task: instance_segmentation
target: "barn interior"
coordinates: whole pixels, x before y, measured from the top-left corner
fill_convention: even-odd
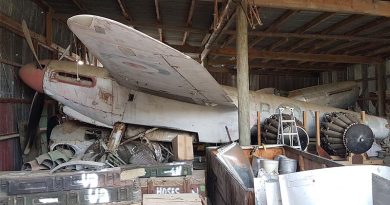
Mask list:
[[[384,193],[390,185],[390,142],[389,138],[390,92],[390,2],[383,0],[347,0],[343,1],[323,0],[111,0],[104,1],[84,0],[0,0],[0,204],[91,204],[98,203],[149,204],[172,203],[172,197],[182,196],[177,204],[304,204],[316,204],[315,189],[301,188],[314,196],[304,203],[297,203],[298,199],[291,190],[281,188],[288,185],[288,172],[276,179],[280,189],[270,188],[253,173],[254,162],[259,162],[264,158],[281,163],[285,158],[294,161],[296,174],[304,174],[314,169],[313,176],[333,178],[332,171],[326,172],[320,170],[331,167],[343,168],[362,174],[351,176],[339,170],[340,179],[349,182],[349,177],[362,177],[360,189],[372,181],[372,190],[362,195],[355,204],[380,204],[390,199]],[[41,93],[25,79],[41,80],[33,74],[22,71],[27,65],[42,66],[46,69],[58,65],[45,60],[66,62],[78,69],[76,74],[63,73],[63,78],[79,77],[79,70],[108,69],[109,76],[115,75],[93,46],[89,47],[86,38],[71,30],[68,18],[85,14],[113,20],[115,25],[125,25],[128,31],[156,39],[146,41],[145,48],[162,48],[170,52],[180,52],[197,62],[191,75],[209,74],[218,84],[236,89],[232,104],[236,106],[232,125],[216,124],[224,136],[206,141],[199,133],[175,122],[211,124],[218,118],[206,119],[209,115],[203,111],[197,116],[184,109],[180,110],[181,104],[169,103],[178,110],[164,115],[164,100],[147,114],[144,121],[103,123],[96,118],[80,116],[71,105],[63,102],[48,92]],[[145,89],[136,91],[176,101],[182,99],[162,90],[149,90]],[[279,199],[272,202],[258,189],[260,185]],[[263,178],[275,184],[275,176],[261,169]],[[87,176],[89,184],[78,187],[75,179]],[[203,125],[202,132],[217,133],[212,126]],[[98,80],[84,78],[80,70],[81,79],[95,85]],[[113,98],[112,93],[99,93],[105,100]],[[213,108],[220,106],[210,101],[201,106]],[[307,107],[289,99],[315,104]],[[135,100],[137,95],[130,92],[128,102]],[[284,144],[284,135],[298,136],[290,139]],[[337,195],[341,186],[328,193]],[[123,41],[132,40],[124,32]],[[208,85],[219,86],[199,77]],[[185,79],[192,76],[178,72]],[[77,98],[89,98],[87,93]],[[371,167],[349,166],[365,164]],[[159,117],[166,124],[158,124]],[[222,88],[226,93],[231,94],[229,89]],[[229,156],[237,160],[232,162],[228,160]],[[99,39],[94,42],[99,49]]]

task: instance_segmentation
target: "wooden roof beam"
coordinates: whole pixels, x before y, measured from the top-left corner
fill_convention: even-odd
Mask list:
[[[364,16],[360,15],[354,14],[356,15],[352,15],[341,21],[340,21],[321,31],[320,34],[328,34],[346,25],[363,17]],[[288,49],[288,51],[292,51],[305,45],[308,43],[310,43],[314,41],[312,40],[302,40]]]
[[[295,30],[294,33],[301,34],[309,30],[327,19],[334,15],[336,13],[330,12],[325,12],[307,23],[303,26]],[[269,51],[270,49],[271,51],[276,48],[283,44],[287,41],[286,39],[282,39],[280,40],[269,47]]]
[[[237,6],[235,2],[233,0],[229,0],[226,4],[226,5],[221,14],[218,20],[218,23],[216,27],[210,36],[205,44],[205,48],[203,50],[201,54],[201,60],[203,63],[211,50],[211,48],[214,44],[216,40],[223,30],[232,22],[234,16],[236,6]]]
[[[117,0],[119,6],[121,10],[122,14],[125,18],[125,19],[129,21],[133,21],[132,17],[131,16],[128,8],[126,4],[123,0]]]
[[[78,8],[81,12],[87,12],[87,9],[85,5],[79,0],[72,0],[72,1]]]
[[[192,23],[192,19],[195,8],[196,2],[198,0],[192,0],[191,3],[188,14],[187,20],[186,22],[187,26],[191,27]],[[182,45],[185,45],[186,43],[186,41],[189,35],[189,33],[190,32],[186,31],[185,30],[182,42]]]
[[[312,39],[333,40],[357,41],[362,42],[390,42],[390,38],[380,38],[356,36],[344,35],[338,35],[316,34],[301,34],[295,33],[273,32],[255,31],[252,31],[248,32],[249,37],[250,36],[264,37],[291,38],[295,38]],[[233,35],[236,32],[233,30],[229,30],[224,33]]]
[[[390,21],[390,18],[382,17],[377,19],[376,19],[368,23],[354,29],[346,33],[346,35],[357,35],[373,28],[379,25],[387,22]]]
[[[347,66],[339,65],[334,66],[324,65],[319,65],[315,66],[311,65],[301,65],[294,63],[276,63],[268,62],[266,63],[254,63],[250,64],[250,68],[251,70],[256,68],[275,69],[280,69],[297,70],[301,70],[320,71],[324,71],[339,70],[347,68],[345,67]],[[235,66],[237,62],[233,61],[220,60],[216,60],[214,61],[209,61],[209,65],[212,66],[216,66],[221,67],[223,64],[222,68],[225,68],[229,66]]]
[[[307,53],[285,52],[261,51],[253,49],[249,49],[249,58],[253,59],[258,58],[277,60],[292,60],[296,61],[319,62],[343,63],[360,64],[375,64],[383,62],[383,59],[379,58],[362,56],[337,55],[327,54],[315,54]],[[222,49],[217,49],[211,52],[214,55],[227,56],[231,57],[236,56],[236,50],[233,48],[224,48]]]
[[[325,11],[331,12],[346,13],[363,14],[370,15],[383,16],[390,17],[390,2],[387,1],[375,0],[322,0],[254,0],[255,4],[262,7],[282,8],[285,9],[302,10]]]
[[[358,27],[350,31],[345,33],[345,35],[349,35],[354,36],[352,35],[357,35],[375,27],[386,22],[390,20],[390,19],[385,17],[381,17],[381,18],[376,19],[368,23]],[[333,40],[332,40],[328,42],[326,41],[322,43],[316,45],[311,48],[308,52],[313,52],[314,50],[318,50],[322,48],[326,47],[336,42]],[[342,46],[344,44],[338,44],[336,47]],[[334,49],[336,48],[331,48]]]
[[[285,12],[274,21],[265,31],[270,32],[274,32],[278,30],[281,25],[285,23],[288,19],[290,17],[298,12],[298,11],[289,10]],[[254,40],[248,44],[249,48],[251,48],[253,47],[262,40],[263,40],[263,37],[262,37],[254,39]]]

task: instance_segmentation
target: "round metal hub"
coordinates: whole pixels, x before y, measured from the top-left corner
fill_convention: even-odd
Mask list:
[[[360,154],[365,152],[369,150],[371,147],[374,141],[374,135],[372,131],[367,125],[361,124],[352,124],[345,130],[344,135],[344,143],[347,149],[351,152],[356,154]]]

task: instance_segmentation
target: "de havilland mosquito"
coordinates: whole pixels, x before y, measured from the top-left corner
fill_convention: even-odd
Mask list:
[[[118,121],[126,124],[173,129],[196,133],[200,142],[219,143],[228,141],[226,126],[233,141],[238,139],[237,89],[219,85],[206,69],[190,57],[132,28],[115,21],[101,17],[89,15],[79,15],[69,18],[68,25],[72,31],[98,60],[103,64],[104,68],[85,65],[79,65],[73,62],[49,60],[41,61],[42,69],[34,63],[26,65],[20,69],[19,73],[22,80],[37,92],[44,93],[62,104],[64,113],[78,120],[100,126],[113,128]],[[315,133],[314,112],[319,111],[321,116],[327,113],[348,113],[358,118],[358,113],[332,107],[333,104],[320,105],[309,103],[310,96],[303,96],[297,91],[288,98],[254,91],[250,93],[250,122],[252,127],[257,124],[257,112],[261,111],[261,122],[278,112],[278,108],[286,106],[294,108],[295,116],[298,120],[303,120],[302,111],[307,111],[307,133],[312,137]],[[365,124],[371,129],[375,137],[381,139],[389,135],[389,125],[386,119],[374,116],[367,115]],[[355,89],[356,83],[350,87],[346,86],[339,92],[332,92],[325,97],[333,99],[331,95],[337,95],[346,96],[346,91],[356,99],[359,91]],[[341,107],[345,107],[343,101]]]

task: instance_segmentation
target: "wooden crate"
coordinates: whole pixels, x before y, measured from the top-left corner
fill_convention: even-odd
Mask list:
[[[224,204],[231,205],[255,205],[255,199],[253,188],[247,188],[242,185],[228,169],[217,157],[217,147],[210,147],[206,150],[207,164],[206,186],[208,195],[207,195],[212,205],[220,205]],[[298,171],[317,169],[321,168],[343,166],[342,164],[305,152],[284,146],[273,147],[265,149],[262,147],[252,152],[256,146],[246,146],[242,147],[245,154],[251,162],[252,154],[258,156],[269,159],[272,159],[276,156],[281,154],[298,161]]]
[[[196,193],[201,195],[205,197],[206,196],[205,175],[205,170],[194,170],[192,175],[187,176],[175,177],[162,177],[140,178],[142,194],[169,194],[190,193]]]

